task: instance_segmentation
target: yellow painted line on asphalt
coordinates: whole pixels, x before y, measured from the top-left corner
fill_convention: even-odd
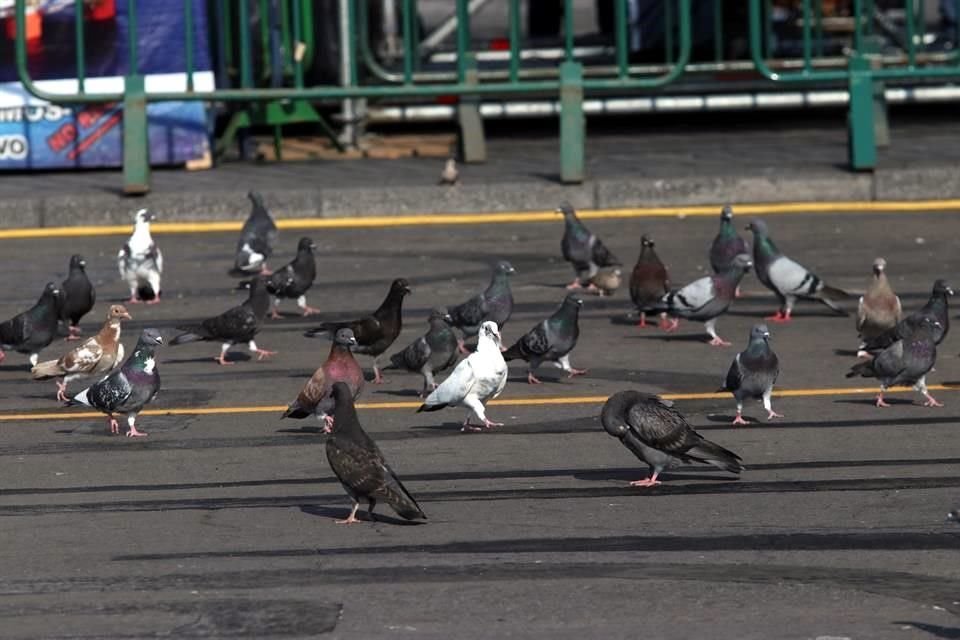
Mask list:
[[[144,410],[140,416],[203,415],[219,415],[273,413],[278,417],[288,408],[284,405],[263,405],[258,406],[212,407],[157,409]],[[530,398],[504,398],[491,401],[489,405],[510,407],[602,404],[608,399],[606,395]],[[786,398],[793,397],[818,397],[875,394],[878,387],[853,387],[848,388],[789,389],[774,392],[774,397]],[[89,411],[75,412],[54,412],[0,414],[0,422],[47,420],[64,420],[82,418],[102,418],[104,414]],[[709,392],[705,393],[665,393],[659,395],[664,399],[676,401],[729,399],[731,394],[724,392]],[[421,401],[396,401],[392,402],[362,402],[357,404],[358,409],[384,410],[399,409],[417,409]],[[932,391],[956,391],[958,386],[931,385],[927,388]],[[886,393],[907,393],[913,390],[907,387],[890,388]]]
[[[460,214],[420,214],[393,216],[361,216],[334,218],[281,219],[277,221],[278,228],[290,230],[380,228],[390,227],[543,222],[559,221],[559,215],[551,210],[541,211]],[[844,201],[748,204],[736,205],[735,210],[738,215],[756,215],[838,213],[916,213],[960,210],[960,199],[915,201]],[[586,209],[577,212],[580,218],[593,220],[691,216],[717,216],[722,204],[710,205],[619,208],[598,210]],[[132,225],[118,225],[8,229],[0,230],[0,239],[55,238],[130,234]],[[242,220],[229,221],[153,223],[151,230],[159,234],[224,232],[240,231]]]

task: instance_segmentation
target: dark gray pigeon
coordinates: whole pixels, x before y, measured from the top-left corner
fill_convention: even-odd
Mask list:
[[[160,333],[155,329],[148,328],[143,330],[131,356],[124,362],[122,366],[88,388],[75,395],[68,405],[82,404],[107,414],[111,434],[119,434],[119,427],[115,414],[127,415],[128,430],[125,436],[140,437],[148,435],[136,429],[135,420],[139,412],[154,399],[160,388],[161,383],[155,356],[156,346],[164,344]]]
[[[522,359],[528,363],[527,379],[529,384],[541,384],[540,380],[533,373],[543,363],[549,363],[560,368],[571,377],[585,374],[588,370],[571,367],[568,354],[576,347],[579,335],[579,310],[583,303],[581,299],[574,294],[569,294],[560,306],[550,317],[536,325],[503,353],[504,360]]]
[[[565,230],[561,243],[562,254],[565,260],[572,264],[576,273],[576,277],[566,288],[571,289],[577,289],[586,286],[590,290],[596,290],[596,286],[589,282],[601,267],[618,266],[622,264],[605,246],[599,238],[588,229],[578,218],[571,204],[563,202],[556,211],[564,216]]]
[[[423,377],[424,383],[420,397],[425,397],[438,386],[434,379],[434,375],[448,369],[457,361],[458,339],[450,324],[451,318],[445,309],[435,307],[428,318],[429,328],[426,334],[418,338],[404,349],[390,357],[392,362],[383,369],[402,369],[412,372],[420,373]]]
[[[620,440],[622,444],[641,460],[648,464],[652,473],[648,478],[631,482],[631,486],[648,487],[660,484],[657,478],[664,469],[675,467],[681,463],[697,462],[709,464],[738,475],[744,468],[740,456],[704,438],[691,427],[673,404],[654,395],[631,390],[616,392],[605,402],[601,414],[601,422],[606,432]]]
[[[872,341],[895,327],[900,320],[902,311],[900,299],[894,292],[885,273],[886,261],[882,258],[877,258],[873,264],[873,276],[863,296],[859,298],[856,327],[861,340],[858,356],[862,356],[867,354],[865,347],[868,341]]]
[[[948,298],[955,293],[944,279],[937,279],[934,284],[931,295],[926,304],[919,310],[902,319],[892,328],[869,340],[864,341],[863,349],[869,353],[874,354],[888,347],[897,341],[909,338],[926,317],[938,322],[940,326],[934,328],[933,335],[935,343],[939,346],[945,338],[949,330],[949,303]]]
[[[736,400],[737,412],[732,424],[748,424],[742,417],[743,400],[750,398],[762,399],[763,405],[768,412],[768,420],[783,416],[772,409],[771,396],[773,388],[779,373],[779,364],[777,356],[769,346],[770,332],[765,324],[758,324],[752,328],[747,349],[739,353],[733,361],[727,374],[724,386],[720,391],[730,391]]]
[[[4,349],[16,351],[20,353],[29,354],[30,365],[35,367],[39,359],[39,352],[51,343],[56,335],[61,306],[63,302],[62,291],[52,282],[47,284],[37,303],[29,309],[0,324],[0,363],[5,359]]]
[[[771,239],[765,222],[755,218],[747,227],[754,234],[754,260],[757,276],[766,287],[774,292],[780,302],[780,307],[775,315],[765,318],[774,322],[785,323],[790,321],[793,307],[797,299],[807,299],[819,301],[840,315],[849,315],[836,304],[849,296],[846,292],[828,285],[820,278],[798,263],[782,254]]]
[[[249,350],[257,355],[257,359],[261,360],[276,353],[258,347],[254,338],[263,325],[270,303],[265,281],[263,276],[258,276],[252,280],[241,283],[238,288],[250,288],[249,298],[241,304],[231,308],[219,315],[205,320],[195,326],[182,325],[178,327],[183,333],[177,336],[171,341],[171,345],[178,345],[198,341],[214,341],[222,343],[219,357],[214,360],[223,366],[235,364],[225,359],[227,351],[235,344],[246,342]]]
[[[335,521],[346,525],[360,521],[356,516],[361,500],[367,500],[369,518],[374,521],[374,510],[378,499],[386,502],[402,517],[408,520],[427,519],[426,515],[387,463],[381,451],[364,430],[359,422],[354,405],[352,392],[344,382],[335,382],[332,391],[335,405],[332,434],[326,442],[326,455],[331,468],[354,503],[353,508],[347,519]]]
[[[630,282],[630,293],[632,301],[640,315],[640,319],[637,326],[643,328],[647,326],[646,313],[658,309],[662,298],[670,291],[667,269],[655,251],[655,244],[650,237],[644,234],[641,238],[641,251],[632,272]],[[666,312],[660,311],[660,325],[664,330],[670,326],[666,317]]]
[[[252,204],[251,212],[242,228],[236,251],[234,270],[242,274],[270,274],[265,262],[272,254],[278,235],[278,229],[271,215],[265,206],[262,197],[258,192],[250,191],[247,195]]]
[[[95,290],[85,271],[86,262],[81,255],[73,255],[70,260],[68,277],[62,282],[61,290],[64,298],[60,313],[60,319],[67,324],[68,332],[67,340],[78,340],[81,332],[79,325],[79,320],[93,309],[96,299]]]
[[[508,261],[500,261],[495,265],[489,285],[484,291],[461,304],[449,309],[451,324],[461,330],[465,337],[476,336],[482,323],[489,320],[496,323],[501,330],[511,316],[514,302],[508,277],[516,271]],[[468,353],[462,339],[457,339],[458,346],[462,353]]]
[[[290,263],[279,269],[267,278],[267,288],[274,297],[274,306],[270,316],[275,319],[280,318],[278,310],[281,299],[295,299],[304,316],[315,315],[320,310],[310,306],[306,302],[306,293],[312,286],[316,277],[316,266],[313,252],[316,246],[310,238],[304,237],[299,240],[296,256]]]
[[[679,289],[675,289],[663,297],[658,308],[673,317],[673,321],[665,327],[665,331],[675,331],[678,327],[680,318],[704,322],[705,330],[711,338],[709,344],[713,346],[730,346],[730,343],[720,338],[716,331],[716,319],[728,310],[735,296],[735,292],[743,276],[753,264],[748,255],[740,253],[725,271],[716,275],[702,277]]]
[[[926,385],[925,376],[934,367],[936,359],[936,347],[934,333],[940,326],[938,321],[930,317],[924,317],[909,338],[902,339],[883,350],[873,358],[857,363],[845,376],[849,378],[856,376],[877,378],[881,385],[876,401],[876,407],[890,406],[882,399],[886,388],[899,385],[911,385],[926,398],[925,406],[943,407],[929,392]]]
[[[710,262],[714,273],[720,273],[727,270],[735,257],[742,253],[750,255],[751,249],[748,242],[739,236],[733,222],[733,209],[727,205],[722,208],[720,227],[718,233],[711,246],[709,254]],[[735,294],[739,298],[739,287]]]

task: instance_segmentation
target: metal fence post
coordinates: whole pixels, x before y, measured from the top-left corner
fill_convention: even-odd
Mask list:
[[[584,180],[585,132],[585,119],[583,109],[583,65],[578,62],[567,60],[560,65],[560,127],[561,181],[565,183],[579,183]]]
[[[466,163],[484,163],[487,158],[483,120],[480,113],[480,97],[471,95],[463,95],[458,102],[457,109],[457,118],[460,136],[460,148],[462,161]],[[468,85],[475,85],[479,83],[477,67],[475,57],[472,53],[466,53],[468,58],[464,81]]]
[[[130,75],[125,77],[125,87],[123,105],[123,158],[124,192],[128,194],[146,194],[150,189],[150,167],[148,133],[147,104],[144,77],[140,75]]]
[[[849,159],[851,168],[855,170],[870,170],[875,167],[877,155],[874,122],[874,84],[870,61],[858,50],[849,59],[849,78],[848,82],[849,92],[848,129]]]

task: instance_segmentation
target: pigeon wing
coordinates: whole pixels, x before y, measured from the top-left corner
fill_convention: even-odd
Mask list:
[[[448,310],[449,313],[453,320],[454,326],[461,327],[477,327],[485,320],[488,309],[487,301],[481,293],[465,302]]]
[[[640,441],[653,448],[673,455],[680,456],[699,441],[695,432],[679,412],[659,399],[648,402],[637,403],[629,410],[627,422]]]
[[[111,413],[123,405],[130,397],[133,391],[133,386],[122,369],[118,369],[89,388],[86,395],[88,402],[91,406],[104,412]]]
[[[593,263],[600,267],[604,267],[618,265],[620,264],[619,260],[612,254],[598,237],[594,237],[594,241],[591,255]]]

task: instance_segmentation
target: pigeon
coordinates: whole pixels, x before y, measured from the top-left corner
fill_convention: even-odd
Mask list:
[[[864,348],[868,341],[872,340],[895,327],[900,320],[902,311],[900,299],[892,290],[885,272],[886,262],[883,258],[877,258],[873,264],[873,277],[864,295],[859,299],[856,326],[861,342],[858,353],[859,358],[867,354]]]
[[[722,208],[720,227],[718,233],[711,246],[709,254],[710,262],[714,273],[720,273],[726,270],[737,255],[744,253],[750,255],[751,251],[750,246],[738,233],[732,221],[733,217],[733,209],[727,205]],[[739,287],[735,293],[735,297],[739,297]]]
[[[657,478],[664,469],[674,467],[681,463],[696,462],[709,464],[738,475],[744,468],[740,456],[704,438],[689,425],[684,417],[673,407],[673,403],[654,395],[632,390],[625,390],[616,393],[607,400],[601,412],[601,422],[605,430],[611,435],[618,438],[633,454],[648,464],[652,472],[648,478],[631,482],[630,486],[649,487],[661,484]]]
[[[613,295],[620,286],[622,282],[622,270],[620,266],[600,267],[595,275],[590,279],[589,283],[596,292],[599,297],[609,296]]]
[[[960,523],[960,509],[956,509],[948,513],[947,517],[947,521],[951,521],[955,523]]]
[[[110,374],[74,396],[67,405],[83,404],[108,415],[108,424],[112,434],[119,434],[119,424],[114,415],[126,415],[128,424],[127,437],[141,437],[149,435],[136,429],[135,420],[139,412],[154,399],[160,388],[160,379],[155,356],[156,347],[163,344],[163,340],[158,330],[150,328],[143,330],[132,354],[119,369],[114,369]]]
[[[883,394],[887,388],[898,385],[911,385],[926,398],[925,406],[937,407],[944,406],[928,392],[925,379],[927,373],[934,367],[936,359],[936,348],[934,333],[940,327],[940,323],[932,317],[925,316],[909,337],[899,340],[879,353],[875,357],[858,363],[846,374],[847,378],[856,376],[877,378],[880,382],[880,390],[876,399],[876,407],[890,406],[883,400]]]
[[[669,278],[666,267],[655,252],[655,242],[645,234],[641,238],[641,251],[632,272],[630,282],[630,292],[631,298],[641,316],[637,326],[643,328],[647,326],[646,317],[646,312],[657,308],[660,301],[670,290],[669,285]],[[660,326],[664,329],[670,326],[666,318],[666,312],[661,312]]]
[[[746,228],[752,231],[754,236],[754,258],[757,276],[765,286],[775,293],[781,305],[776,314],[765,319],[779,323],[790,322],[793,306],[798,298],[816,300],[822,303],[838,314],[849,315],[837,305],[837,301],[848,297],[847,293],[839,289],[829,286],[817,276],[798,263],[782,254],[769,236],[766,224],[763,220],[754,219]]]
[[[459,184],[459,172],[455,158],[448,158],[445,163],[440,175],[440,179],[438,183],[441,185],[454,186]]]
[[[888,347],[897,341],[909,338],[925,317],[938,321],[940,328],[935,327],[933,334],[935,344],[939,345],[945,338],[949,330],[949,304],[948,297],[954,294],[952,288],[943,279],[938,279],[934,283],[930,298],[922,308],[899,321],[894,327],[869,340],[864,341],[863,349],[869,353],[874,354]]]
[[[122,279],[129,285],[130,297],[127,304],[135,304],[145,301],[149,304],[159,303],[161,291],[160,285],[163,268],[163,260],[161,252],[153,240],[150,231],[150,223],[156,217],[146,209],[140,209],[135,215],[135,224],[133,233],[118,254],[118,268]]]
[[[586,284],[588,289],[595,290],[596,286],[589,283],[590,279],[597,273],[598,269],[604,267],[617,266],[621,264],[596,235],[590,232],[578,218],[572,206],[568,203],[563,203],[556,211],[564,216],[565,230],[561,243],[562,254],[565,260],[572,264],[576,273],[576,277],[566,288],[571,289],[578,289]]]
[[[62,290],[64,298],[60,313],[60,319],[67,324],[68,328],[67,340],[77,340],[81,331],[78,325],[81,318],[92,310],[95,302],[95,290],[85,271],[86,262],[81,255],[73,255],[70,260],[68,277],[62,282]]]
[[[0,363],[5,359],[4,349],[12,350],[29,355],[30,366],[36,366],[40,351],[51,343],[56,335],[63,298],[62,291],[52,282],[47,284],[37,303],[29,309],[0,324]]]
[[[293,261],[279,269],[267,279],[267,288],[274,297],[274,306],[271,312],[271,317],[275,319],[280,318],[278,308],[281,298],[296,299],[298,306],[303,310],[303,317],[319,313],[319,309],[307,305],[305,293],[313,286],[316,275],[316,268],[313,250],[317,247],[310,238],[303,237],[299,240],[296,256]]]
[[[757,398],[762,399],[763,404],[768,413],[768,421],[783,415],[773,411],[771,401],[772,390],[779,373],[779,364],[777,356],[769,346],[770,332],[765,324],[757,324],[752,328],[747,349],[739,353],[734,359],[729,369],[724,386],[719,391],[731,391],[736,401],[738,411],[732,424],[747,424],[742,415],[743,401],[748,398]]]
[[[438,386],[434,379],[434,375],[451,367],[457,361],[458,339],[450,324],[452,319],[446,309],[436,308],[431,311],[428,321],[430,327],[426,334],[418,338],[404,349],[390,357],[392,362],[383,369],[403,369],[408,371],[421,373],[425,382],[420,397],[425,397]]]
[[[516,271],[508,261],[500,261],[495,265],[490,282],[486,290],[463,303],[449,309],[451,324],[461,330],[466,337],[476,336],[480,326],[485,321],[489,320],[494,321],[501,330],[512,314],[514,302],[508,277]],[[461,352],[469,353],[464,344],[463,339],[458,339],[458,346]]]
[[[373,356],[374,384],[380,384],[384,381],[379,368],[379,358],[395,341],[402,329],[402,307],[403,297],[412,292],[406,279],[398,278],[392,282],[390,290],[378,309],[370,315],[353,321],[326,322],[304,333],[305,337],[314,337],[321,334],[335,333],[339,328],[351,328],[358,342],[358,346],[353,348],[354,352]]]
[[[281,417],[286,418],[302,419],[312,414],[325,423],[325,431],[329,432],[333,425],[333,417],[334,401],[331,393],[333,385],[338,382],[346,383],[355,401],[362,391],[364,380],[362,370],[351,353],[351,347],[356,346],[357,341],[351,329],[342,327],[336,333],[327,359],[313,374]]]
[[[120,341],[121,323],[123,319],[132,319],[125,307],[121,305],[112,305],[107,313],[106,320],[99,333],[89,338],[57,360],[52,360],[39,363],[31,369],[33,379],[42,380],[57,378],[57,401],[67,402],[66,390],[69,383],[74,380],[107,374],[122,362],[124,355],[124,348]]]
[[[251,191],[247,194],[252,204],[252,210],[242,228],[236,251],[234,270],[241,274],[259,274],[270,275],[266,265],[266,261],[272,254],[278,235],[277,227],[271,215],[264,205],[262,197],[258,192]]]
[[[571,377],[585,374],[588,370],[572,368],[569,359],[569,354],[576,346],[579,335],[579,310],[583,303],[575,294],[569,294],[558,308],[550,317],[536,325],[503,353],[504,360],[524,359],[528,364],[527,380],[529,384],[541,384],[540,380],[533,374],[541,363],[549,363],[560,368]]]
[[[326,455],[331,468],[354,503],[353,508],[347,519],[335,521],[340,524],[352,524],[360,521],[356,516],[361,500],[367,500],[369,518],[374,521],[374,509],[378,499],[386,502],[402,517],[408,520],[427,520],[426,515],[387,463],[382,453],[360,424],[355,408],[351,389],[344,382],[335,382],[332,389],[335,408],[332,434],[326,441]]]
[[[689,320],[703,321],[707,333],[711,338],[709,344],[713,346],[730,346],[730,343],[720,338],[716,331],[716,322],[718,317],[727,311],[735,296],[735,291],[744,274],[754,265],[747,254],[739,254],[724,272],[710,276],[704,276],[679,289],[675,289],[663,297],[657,308],[665,311],[675,319],[665,327],[665,331],[675,331],[679,325],[679,318],[685,318]]]
[[[258,361],[273,355],[277,352],[259,348],[254,339],[263,324],[270,305],[266,282],[263,276],[259,276],[249,281],[243,281],[237,289],[250,288],[249,298],[241,304],[231,308],[219,315],[205,320],[195,326],[177,326],[183,333],[173,339],[170,345],[178,345],[198,341],[218,341],[222,343],[219,356],[214,360],[223,366],[235,364],[225,359],[227,351],[236,343],[247,342],[249,351],[256,354]]]
[[[486,418],[484,402],[498,397],[506,385],[508,368],[501,352],[501,336],[495,322],[485,321],[480,327],[477,349],[465,359],[459,362],[452,372],[425,400],[416,412],[434,411],[453,406],[465,406],[481,421],[481,426],[476,427],[470,423],[470,413],[463,423],[462,431],[483,429],[504,425]]]

